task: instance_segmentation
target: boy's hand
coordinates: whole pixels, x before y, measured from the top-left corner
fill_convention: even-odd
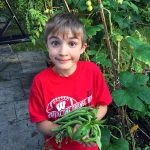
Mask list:
[[[60,125],[56,124],[53,124],[53,122],[46,120],[36,123],[38,130],[45,135],[53,136],[51,135],[54,133],[50,132],[51,130],[52,129],[56,128]]]
[[[91,147],[98,145],[94,142],[83,142],[79,141],[79,143],[83,145],[83,146],[88,148]],[[89,135],[87,135],[83,137],[83,140],[86,139],[90,138],[89,137]]]
[[[97,146],[96,145],[96,143],[94,142],[85,142],[79,141],[77,142],[83,145],[83,146],[88,148],[89,147]],[[73,133],[77,132],[75,131],[81,126],[78,124],[74,126],[76,127],[73,128]],[[89,138],[89,135],[87,135],[82,138],[83,140]]]
[[[78,124],[76,124],[73,129],[73,133],[75,133],[76,132],[79,127],[80,129],[80,125]]]

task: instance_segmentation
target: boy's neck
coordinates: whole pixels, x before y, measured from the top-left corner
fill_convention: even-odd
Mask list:
[[[59,75],[63,77],[68,77],[73,74],[76,70],[77,66],[77,64],[74,64],[71,69],[67,70],[61,70],[55,67],[55,66],[52,68],[53,70],[54,71]]]

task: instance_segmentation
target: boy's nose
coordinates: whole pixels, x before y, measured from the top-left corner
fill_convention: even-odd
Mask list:
[[[67,55],[67,46],[64,44],[62,44],[61,48],[60,46],[59,54],[60,56],[64,56]]]

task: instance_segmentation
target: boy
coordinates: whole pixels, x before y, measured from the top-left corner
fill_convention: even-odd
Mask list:
[[[37,127],[45,136],[46,140],[45,150],[51,149],[55,150],[59,149],[66,150],[98,150],[97,144],[93,142],[89,143],[83,143],[75,141],[68,140],[68,144],[66,144],[66,139],[63,140],[61,148],[56,144],[55,139],[50,136],[52,136],[51,129],[58,127],[58,124],[51,123],[62,115],[80,107],[89,106],[93,107],[98,106],[97,119],[102,119],[105,115],[107,111],[107,106],[112,102],[111,97],[103,76],[98,66],[91,62],[79,61],[80,56],[85,50],[87,46],[86,41],[86,33],[82,23],[74,16],[70,14],[61,13],[56,15],[48,21],[45,31],[45,41],[49,54],[50,59],[54,65],[44,70],[37,75],[35,77],[32,84],[29,100],[29,110],[31,122],[36,122]],[[46,148],[47,144],[50,148]]]

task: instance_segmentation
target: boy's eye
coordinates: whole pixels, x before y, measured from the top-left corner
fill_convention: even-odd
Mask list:
[[[56,40],[57,41],[51,41],[50,44],[51,46],[56,47],[60,45],[60,42]]]
[[[72,41],[70,42],[69,43],[70,48],[71,47],[75,47],[77,44],[77,42]]]

